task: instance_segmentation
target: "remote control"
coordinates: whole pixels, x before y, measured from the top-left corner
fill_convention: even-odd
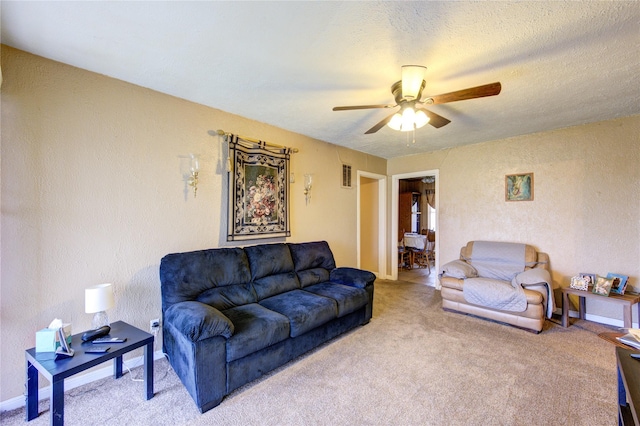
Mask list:
[[[84,341],[90,341],[103,336],[107,335],[110,331],[110,327],[108,326],[103,326],[97,329],[91,330],[90,330],[84,333],[83,332],[82,339]]]
[[[92,346],[94,347],[87,348],[85,351],[85,353],[105,353],[109,351],[110,349],[110,347],[106,346]]]
[[[102,337],[100,338],[95,339],[91,342],[94,344],[115,343],[122,343],[126,341],[126,338],[112,337]]]

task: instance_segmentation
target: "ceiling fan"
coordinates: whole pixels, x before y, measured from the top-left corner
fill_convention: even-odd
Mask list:
[[[497,95],[501,92],[501,83],[497,82],[434,96],[428,96],[422,99],[422,93],[426,85],[424,78],[426,67],[415,65],[404,65],[402,69],[402,79],[391,86],[391,91],[397,103],[393,104],[347,106],[334,107],[333,111],[385,108],[401,107],[398,111],[388,116],[364,133],[371,134],[376,132],[386,125],[396,130],[409,131],[422,127],[428,123],[437,128],[447,125],[450,120],[426,109],[425,105],[433,105]]]

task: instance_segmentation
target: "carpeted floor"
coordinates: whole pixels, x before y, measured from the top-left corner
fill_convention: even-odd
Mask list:
[[[377,280],[372,321],[256,381],[237,390],[211,411],[201,414],[165,360],[155,362],[155,397],[147,402],[143,398],[142,384],[128,379],[142,377],[141,367],[119,380],[108,378],[68,391],[65,395],[65,420],[68,425],[343,425],[617,425],[617,385],[614,347],[596,335],[614,328],[577,320],[567,329],[548,320],[542,333],[537,335],[511,327],[473,317],[442,311],[439,291],[421,284],[404,281],[396,282]],[[0,414],[2,426],[25,425],[24,408]],[[49,422],[48,400],[40,404],[40,416],[28,424],[45,425]]]

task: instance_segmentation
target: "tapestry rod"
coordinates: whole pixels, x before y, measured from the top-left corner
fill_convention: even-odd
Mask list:
[[[291,153],[297,153],[300,151],[296,148],[289,148],[285,146],[274,144],[272,143],[251,138],[240,135],[236,135],[237,137],[245,140],[259,145],[263,144],[270,147],[281,149],[289,149]],[[232,134],[219,129],[215,132],[219,135],[224,136],[228,136],[232,135]]]

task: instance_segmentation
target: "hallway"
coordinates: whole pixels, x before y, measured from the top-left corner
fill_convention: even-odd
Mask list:
[[[406,281],[407,282],[425,284],[434,287],[436,282],[437,274],[435,268],[431,267],[431,274],[429,274],[429,269],[425,268],[420,268],[416,267],[409,270],[404,268],[398,269],[398,280]]]

